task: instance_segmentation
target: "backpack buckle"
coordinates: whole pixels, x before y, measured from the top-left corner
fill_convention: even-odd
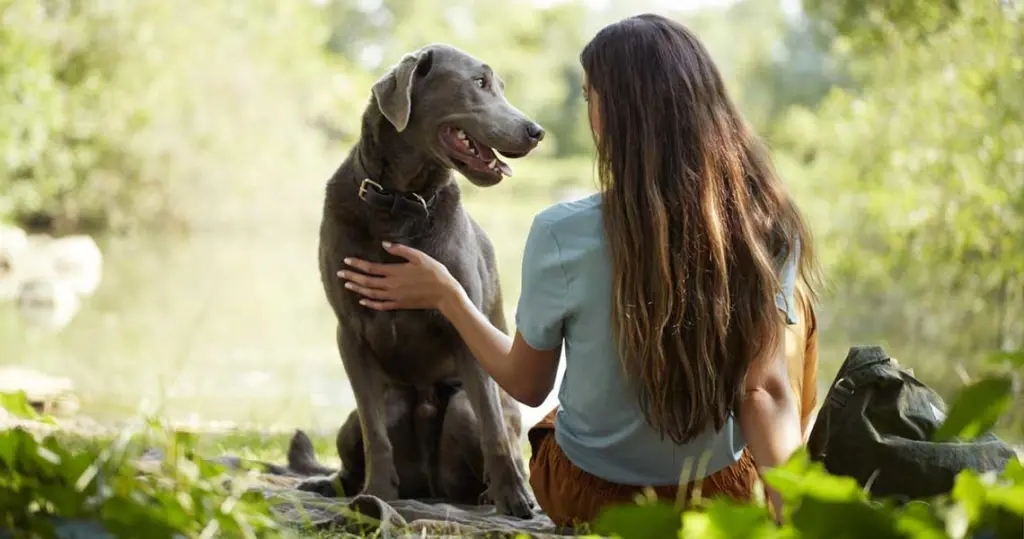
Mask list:
[[[855,386],[850,379],[843,377],[836,381],[832,389],[829,393],[829,400],[840,407],[844,407],[855,392]]]

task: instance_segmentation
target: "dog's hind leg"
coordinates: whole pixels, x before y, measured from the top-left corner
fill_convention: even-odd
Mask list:
[[[348,419],[338,431],[336,443],[342,462],[342,468],[338,470],[325,467],[317,460],[311,440],[301,431],[297,431],[293,437],[288,450],[288,470],[294,474],[311,476],[299,483],[296,488],[305,491],[314,492],[326,497],[338,497],[355,494],[363,486],[364,476],[362,446],[358,416],[356,412],[352,412]]]
[[[449,399],[443,415],[443,424],[438,446],[437,482],[441,497],[454,503],[467,504],[478,504],[482,502],[481,498],[486,492],[486,485],[484,481],[483,454],[480,431],[476,417],[464,391],[458,391]]]
[[[365,481],[365,453],[359,416],[357,411],[353,411],[339,430],[336,437],[336,447],[342,464],[343,486],[347,483],[352,486],[347,495],[353,495],[357,493],[353,490],[360,489]]]

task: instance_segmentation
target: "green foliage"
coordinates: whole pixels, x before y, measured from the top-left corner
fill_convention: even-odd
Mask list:
[[[606,535],[616,533],[624,539],[658,539],[674,535],[679,527],[680,521],[680,514],[672,505],[664,503],[650,503],[641,505],[619,505],[606,509],[593,524],[593,531],[600,535]]]
[[[194,438],[187,434],[169,432],[156,422],[150,422],[137,432],[127,431],[111,442],[89,444],[82,450],[52,434],[42,435],[20,427],[0,431],[0,527],[51,537],[56,524],[71,522],[94,522],[116,537],[269,537],[278,535],[278,528],[270,518],[267,503],[258,492],[245,490],[241,481],[226,482],[225,469],[196,456]],[[152,469],[142,470],[138,460],[144,448],[160,448],[163,456],[150,461]],[[4,408],[24,411],[27,404],[16,395],[4,395]]]
[[[271,178],[287,170],[269,168],[263,155],[281,153],[293,155],[293,173],[311,165],[310,149],[323,145],[309,119],[333,104],[328,65],[320,54],[322,39],[309,2],[248,2],[244,10],[235,2],[166,3],[154,0],[95,2],[79,0],[0,0],[0,149],[0,216],[59,229],[119,229],[205,218],[212,209],[195,203],[218,193],[217,185],[228,185],[236,191],[254,178]]]
[[[999,352],[989,355],[989,363],[1000,364],[1007,363],[1018,368],[1024,368],[1024,349],[1016,351],[1008,352]]]
[[[956,0],[805,0],[802,5],[813,16],[821,31],[841,36],[846,40],[847,46],[862,52],[878,52],[887,35],[896,31],[911,40],[918,41],[946,28],[950,21],[959,16],[965,7],[979,2]]]
[[[928,539],[972,537],[983,532],[998,537],[1019,537],[1024,531],[1024,467],[1018,459],[1011,460],[1002,472],[979,474],[968,469],[960,473],[951,492],[928,500],[917,500],[901,506],[885,499],[873,500],[855,478],[831,475],[821,462],[812,461],[806,448],[800,448],[785,464],[765,471],[765,482],[783,498],[783,523],[777,526],[768,509],[757,503],[741,504],[724,497],[697,501],[682,512],[671,504],[655,501],[637,505],[621,505],[604,509],[594,528],[599,532],[628,539],[635,537],[725,538],[738,537],[765,538],[799,537],[842,538],[876,537]],[[1004,376],[987,378],[963,388],[955,398],[951,411],[936,437],[938,441],[955,438],[970,439],[990,428],[1005,410],[1013,390],[1012,379]]]
[[[1009,409],[1013,396],[1013,379],[1008,376],[990,376],[975,382],[961,390],[953,401],[948,416],[934,436],[935,441],[942,442],[956,439],[968,441],[992,430],[999,418]]]
[[[1020,4],[993,2],[806,2],[813,19],[838,28],[833,55],[845,63],[853,80],[852,89],[834,89],[818,109],[793,108],[774,132],[783,168],[796,179],[794,188],[810,216],[832,286],[827,302],[836,315],[828,330],[850,341],[885,342],[943,394],[951,390],[953,361],[933,361],[935,357],[955,358],[968,368],[995,351],[1024,343],[1024,94],[1018,90],[1024,77],[1024,39],[1020,30]]]
[[[740,504],[726,498],[718,498],[709,501],[700,511],[687,511],[682,515],[681,526],[677,536],[683,539],[696,539],[700,538],[719,539],[730,539],[736,537],[747,537],[755,539],[780,538],[793,536],[791,531],[779,529],[770,518],[767,508],[758,505]]]
[[[15,417],[23,419],[33,419],[37,418],[37,414],[31,405],[24,391],[19,391],[15,393],[0,393],[0,409],[6,410],[7,412]]]
[[[172,537],[205,537],[220,536],[269,537],[284,533],[272,522],[266,500],[257,492],[247,490],[237,476],[230,482],[227,470],[198,456],[197,440],[192,434],[170,432],[157,421],[149,421],[138,430],[122,432],[115,440],[75,444],[57,435],[41,435],[21,427],[0,431],[0,521],[4,526],[47,534],[57,524],[93,522],[116,536]],[[803,448],[782,465],[766,472],[765,482],[780,493],[784,504],[784,524],[777,526],[762,502],[741,503],[724,498],[694,500],[693,505],[682,512],[675,505],[645,498],[641,504],[613,506],[600,514],[592,529],[601,536],[707,538],[889,537],[927,538],[968,537],[986,530],[1001,538],[1024,534],[1024,465],[1013,459],[1001,474],[961,472],[951,493],[900,507],[886,500],[873,500],[853,478],[830,475],[820,462],[814,462]],[[962,389],[942,430],[966,437],[994,421],[992,399],[981,396],[985,393],[1006,397],[1007,378],[989,378]],[[22,394],[3,394],[0,401],[7,413],[31,419],[39,419]],[[141,458],[145,448],[159,448],[161,457]]]
[[[716,538],[748,537],[755,538],[848,538],[871,537],[923,539],[927,538],[970,537],[982,532],[993,533],[995,537],[1015,537],[1024,532],[1024,467],[1015,459],[1001,475],[990,474],[980,475],[970,471],[962,472],[952,493],[924,501],[916,501],[902,506],[883,500],[871,500],[853,479],[833,476],[827,473],[820,463],[811,463],[805,451],[800,451],[785,464],[766,473],[767,483],[777,489],[783,497],[785,516],[781,525],[777,525],[766,508],[753,504],[742,504],[723,498],[707,500],[681,512],[668,503],[614,506],[602,512],[597,531],[626,539],[647,537]]]

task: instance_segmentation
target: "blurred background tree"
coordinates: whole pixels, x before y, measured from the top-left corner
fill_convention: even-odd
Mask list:
[[[1024,47],[1019,7],[999,2],[849,2],[807,2],[808,13],[820,34],[834,42],[833,53],[847,67],[854,89],[833,91],[818,108],[794,108],[780,124],[775,136],[802,168],[799,186],[812,207],[821,210],[814,223],[826,255],[832,283],[830,330],[856,341],[892,340],[897,352],[926,366],[930,382],[949,390],[958,381],[952,370],[958,361],[972,364],[993,351],[1024,347]]]
[[[822,381],[827,383],[851,344],[881,343],[929,383],[947,393],[962,383],[953,373],[976,373],[990,353],[1024,347],[1024,67],[1019,3],[975,0],[810,0],[596,1],[282,0],[167,2],[152,0],[0,0],[0,220],[51,233],[90,232],[99,238],[107,257],[104,284],[73,325],[57,336],[32,335],[0,309],[0,362],[36,365],[70,374],[86,394],[86,409],[97,416],[118,417],[145,397],[160,402],[169,413],[288,425],[335,424],[350,404],[315,266],[315,240],[323,183],[355,139],[371,83],[407,51],[432,42],[449,42],[485,59],[506,79],[508,99],[548,128],[549,137],[535,154],[514,164],[515,176],[494,189],[465,188],[468,206],[497,242],[508,312],[514,309],[525,230],[535,212],[571,193],[593,188],[593,149],[580,90],[579,50],[596,29],[618,18],[648,10],[674,16],[696,31],[712,53],[743,113],[773,148],[777,165],[814,226],[830,285],[822,306]]]

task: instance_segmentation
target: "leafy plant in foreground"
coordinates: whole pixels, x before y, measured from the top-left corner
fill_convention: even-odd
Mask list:
[[[150,420],[136,430],[124,431],[113,441],[90,444],[77,452],[55,434],[43,435],[20,426],[0,432],[0,527],[35,536],[53,536],[55,524],[70,521],[99,524],[113,536],[158,538],[183,537],[269,537],[277,534],[277,526],[270,518],[267,503],[258,492],[246,491],[239,481],[228,482],[224,468],[195,456],[193,436],[183,433],[171,433],[158,423]],[[31,419],[35,417],[34,411],[24,405],[23,395],[4,395],[0,402],[11,413]],[[160,448],[160,456],[140,460],[146,448]]]
[[[784,499],[784,524],[775,525],[768,509],[761,504],[742,504],[726,499],[698,500],[684,512],[669,503],[658,502],[612,507],[603,512],[595,524],[597,533],[631,539],[671,537],[688,538],[788,538],[792,537],[829,538],[860,537],[934,539],[943,538],[991,538],[1024,536],[1024,468],[1019,459],[1011,460],[1001,474],[964,471],[959,474],[951,492],[929,499],[900,504],[893,500],[872,499],[855,479],[829,474],[820,462],[812,461],[806,449],[801,449],[784,465],[766,472],[765,479]],[[964,387],[953,399],[948,416],[935,436],[937,442],[969,441],[990,430],[1009,407],[1015,393],[1015,381],[1012,375],[1000,374],[985,377]],[[1020,354],[1005,354],[1008,359],[1018,358]]]

